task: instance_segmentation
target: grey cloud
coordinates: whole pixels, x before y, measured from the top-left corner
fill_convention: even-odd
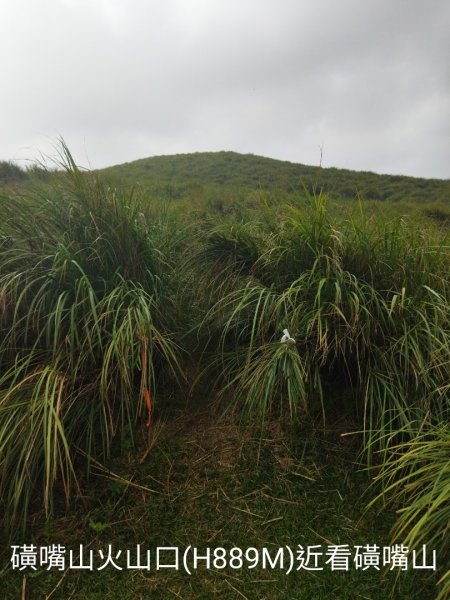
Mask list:
[[[5,83],[1,159],[30,154],[28,147],[44,149],[48,137],[64,136],[81,163],[87,154],[95,168],[153,154],[228,149],[312,164],[318,163],[318,147],[323,144],[325,165],[448,178],[450,85],[448,65],[450,6],[446,0],[378,0],[304,1],[284,0],[153,0],[41,0],[4,0],[0,59]]]

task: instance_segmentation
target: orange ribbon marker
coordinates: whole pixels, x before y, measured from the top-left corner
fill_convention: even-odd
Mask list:
[[[148,411],[148,419],[145,426],[149,427],[151,426],[152,418],[152,410],[150,394],[148,388],[144,388],[144,394]]]
[[[147,339],[148,338],[144,337],[140,339],[143,343],[141,350],[141,363],[142,377],[142,381],[145,381],[148,377],[147,370],[148,372],[147,353]],[[146,424],[147,428],[151,426],[152,418],[152,410],[150,393],[148,387],[143,387],[142,391],[145,399],[148,412],[148,418]]]

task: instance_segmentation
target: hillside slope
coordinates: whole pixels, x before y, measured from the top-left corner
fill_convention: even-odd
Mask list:
[[[342,169],[314,167],[247,154],[241,154],[233,152],[206,152],[146,158],[103,169],[103,173],[118,179],[128,185],[138,184],[150,191],[177,196],[187,188],[199,185],[225,186],[234,188],[255,189],[260,188],[288,192],[300,188],[304,183],[308,188],[321,187],[334,197],[346,199],[361,195],[370,200],[437,202],[450,202],[450,180],[428,179],[403,176],[381,175],[370,172],[360,172]]]

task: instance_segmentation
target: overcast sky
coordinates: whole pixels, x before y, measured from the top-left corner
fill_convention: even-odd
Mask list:
[[[79,164],[96,168],[155,155],[203,151],[230,150],[317,165],[322,151],[322,165],[430,177],[450,178],[450,0],[0,0],[0,34],[1,112],[0,159],[34,158],[50,153],[59,135],[64,137]]]

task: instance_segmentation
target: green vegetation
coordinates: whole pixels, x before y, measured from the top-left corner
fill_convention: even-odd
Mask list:
[[[420,547],[425,544],[436,548],[443,557],[448,550],[448,539],[450,523],[450,505],[449,500],[450,478],[450,431],[447,420],[445,424],[422,430],[412,440],[390,448],[390,452],[377,477],[383,482],[384,487],[379,499],[388,499],[404,506],[401,510],[393,532],[395,538],[404,540],[409,546]],[[443,575],[441,582],[443,586],[439,598],[444,598],[448,595],[450,571]]]
[[[290,417],[320,405],[325,420],[329,402],[335,409],[340,400],[339,391],[354,398],[354,416],[364,429],[366,450],[371,454],[397,431],[415,431],[416,424],[426,420],[442,423],[448,416],[447,388],[450,351],[448,299],[450,277],[448,256],[445,244],[429,231],[418,232],[401,221],[368,220],[363,213],[339,224],[328,216],[324,194],[320,193],[292,208],[286,220],[274,231],[255,221],[240,230],[236,224],[227,224],[207,238],[202,264],[211,256],[216,276],[221,282],[220,292],[205,321],[219,350],[217,360],[222,367],[224,391],[232,388],[237,402],[242,397],[245,407],[264,421],[272,404],[279,410],[285,400]],[[284,328],[291,333],[296,343],[279,343]],[[333,399],[324,399],[324,389],[334,383]]]
[[[61,484],[68,503],[78,485],[74,465],[79,456],[84,456],[88,475],[92,456],[109,456],[115,436],[132,430],[137,418],[143,414],[147,396],[154,397],[164,368],[168,366],[176,377],[180,374],[171,309],[171,265],[167,243],[163,253],[160,247],[164,232],[129,194],[125,196],[95,180],[83,178],[67,152],[68,176],[63,186],[46,187],[44,197],[37,194],[4,198],[1,207],[3,223],[1,254],[0,294],[2,301],[0,359],[0,491],[9,525],[14,528],[20,518],[24,525],[36,488],[40,488],[46,513],[51,514],[56,481]]]
[[[306,184],[310,194],[318,180],[322,189],[333,199],[348,200],[362,195],[366,200],[421,202],[447,202],[450,198],[450,180],[425,179],[402,176],[383,175],[367,172],[357,172],[344,169],[314,167],[252,155],[244,155],[233,152],[217,152],[215,153],[198,153],[156,157],[139,160],[103,170],[106,175],[117,177],[126,184],[134,185],[138,183],[147,190],[176,197],[192,191],[195,195],[199,188],[208,184],[216,191],[223,192],[226,188],[250,191],[261,188],[279,193],[301,191]]]
[[[177,410],[160,432],[157,443],[147,458],[145,445],[137,455],[128,452],[108,466],[108,471],[97,471],[102,478],[88,488],[71,513],[52,519],[46,526],[35,524],[32,536],[25,538],[37,545],[61,543],[77,551],[80,543],[95,551],[95,564],[102,565],[97,549],[106,553],[109,543],[116,550],[135,550],[137,544],[152,550],[157,546],[197,546],[204,556],[207,548],[265,547],[271,552],[285,545],[319,546],[316,551],[326,552],[328,544],[387,544],[394,514],[385,511],[380,515],[374,510],[364,514],[366,475],[354,471],[355,444],[352,439],[338,436],[343,424],[333,424],[335,428],[324,437],[319,433],[312,437],[307,428],[289,430],[278,421],[270,424],[263,439],[252,427],[217,421],[218,416],[205,407],[193,411]],[[73,570],[62,572],[8,572],[3,582],[4,598],[18,598],[24,579],[31,597],[43,598],[52,593],[51,600],[64,600],[72,595],[88,599],[182,598],[192,600],[216,598],[270,598],[276,600],[321,600],[325,598],[386,600],[389,587],[394,584],[396,571],[354,568],[352,563],[348,572],[332,571],[326,564],[323,572],[301,570],[289,574],[279,569],[206,569],[203,560],[191,576],[179,571],[164,569],[156,571],[153,553],[151,571],[107,569],[90,573]],[[435,588],[430,572],[408,570],[400,580],[394,597],[399,600],[419,600],[433,596]],[[123,567],[127,560],[122,554],[116,562]]]
[[[27,177],[26,172],[17,165],[11,162],[5,161],[0,161],[0,184],[24,181]]]
[[[398,598],[446,597],[450,590],[448,563],[449,480],[450,268],[446,204],[450,183],[313,168],[232,153],[188,155],[147,159],[94,174],[81,172],[64,146],[62,172],[27,172],[21,183],[5,189],[0,199],[0,495],[5,547],[19,536],[36,544],[61,543],[73,548],[82,543],[105,548],[110,543],[124,549],[140,543],[148,547],[171,545],[276,547],[291,544],[402,544],[419,549],[423,543],[438,550],[438,574],[365,571],[285,574],[244,571],[237,573],[118,573],[106,577],[5,571],[8,597],[17,597],[21,584],[38,596],[67,597],[76,591],[87,598],[139,597],[151,588],[160,597],[207,598],[219,595],[280,598],[386,598],[379,579],[387,577]],[[372,184],[379,197],[367,192]]]

